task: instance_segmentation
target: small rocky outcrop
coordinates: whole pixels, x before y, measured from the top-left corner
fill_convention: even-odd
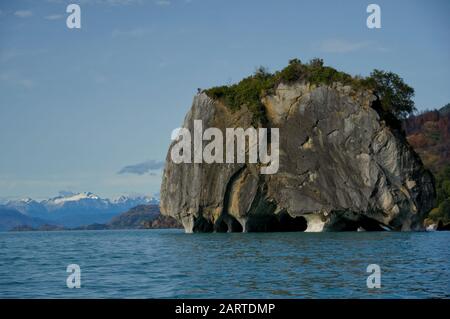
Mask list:
[[[181,224],[176,220],[169,216],[161,216],[158,205],[154,205],[139,205],[113,218],[109,223],[105,225],[108,229],[132,229],[175,228],[182,228]]]
[[[143,223],[142,228],[147,229],[164,229],[179,228],[183,228],[182,224],[174,218],[169,216],[159,215],[156,219],[147,221]]]
[[[143,224],[148,221],[155,220],[160,214],[158,205],[139,205],[132,208],[125,212],[114,217],[106,224],[109,229],[136,229],[143,228]]]
[[[424,168],[420,159],[407,142],[402,132],[387,125],[377,111],[377,99],[369,90],[357,89],[337,83],[329,85],[314,85],[304,82],[278,85],[273,92],[262,99],[265,115],[264,123],[260,122],[259,126],[279,128],[280,142],[279,171],[272,175],[260,175],[260,163],[224,164],[175,164],[170,158],[170,146],[162,181],[160,207],[162,214],[174,217],[183,224],[186,232],[283,231],[407,230],[422,230],[424,217],[434,207],[435,193],[433,176]],[[255,124],[252,112],[243,105],[239,110],[232,110],[219,100],[211,99],[205,92],[195,96],[192,106],[183,123],[183,127],[193,130],[193,120],[203,120],[204,129],[215,126],[225,132],[225,128],[234,127],[247,128]]]

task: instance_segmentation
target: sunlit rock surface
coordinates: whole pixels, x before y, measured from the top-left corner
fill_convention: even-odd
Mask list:
[[[318,231],[395,230],[422,230],[424,217],[434,205],[435,193],[433,177],[423,166],[419,158],[409,145],[401,132],[387,126],[375,109],[376,98],[368,91],[354,91],[351,87],[338,85],[315,87],[303,82],[289,86],[280,84],[274,94],[263,98],[267,120],[266,127],[278,127],[280,131],[280,166],[278,172],[272,175],[260,175],[259,164],[176,164],[171,161],[169,148],[161,189],[161,212],[182,222],[186,232]],[[182,125],[192,131],[194,119],[202,119],[204,128],[217,127],[224,132],[226,127],[251,127],[252,115],[245,106],[233,112],[219,101],[214,101],[203,93],[195,97],[191,108]]]

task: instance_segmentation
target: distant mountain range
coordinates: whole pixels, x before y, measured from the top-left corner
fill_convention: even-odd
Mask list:
[[[11,225],[26,225],[34,227],[45,224],[49,224],[67,227],[78,227],[84,225],[99,223],[105,223],[115,216],[132,208],[139,205],[155,205],[159,204],[159,200],[155,197],[141,196],[122,196],[112,199],[105,199],[89,192],[81,193],[65,193],[53,198],[41,201],[37,201],[30,198],[8,201],[0,206],[0,229],[4,230]]]
[[[23,225],[27,225],[30,227],[39,227],[47,222],[41,219],[28,216],[21,213],[16,210],[5,207],[0,206],[0,231],[6,231]]]
[[[14,223],[10,223],[8,227],[15,226],[7,230],[16,231],[50,231],[73,230],[101,230],[134,229],[176,228],[182,228],[182,225],[173,218],[169,216],[164,216],[160,214],[159,205],[149,204],[151,205],[141,205],[134,207],[129,210],[114,217],[107,223],[103,224],[96,223],[83,226],[69,228],[50,224],[41,224],[31,223],[31,221],[22,219]],[[17,222],[22,222],[22,224],[17,225]]]

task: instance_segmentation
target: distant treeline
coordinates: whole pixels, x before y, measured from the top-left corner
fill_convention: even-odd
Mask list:
[[[409,142],[420,156],[426,167],[432,171],[436,179],[437,201],[437,207],[430,212],[428,223],[441,221],[444,223],[450,223],[450,103],[438,110],[427,111],[411,116],[403,122],[403,128],[407,136]]]

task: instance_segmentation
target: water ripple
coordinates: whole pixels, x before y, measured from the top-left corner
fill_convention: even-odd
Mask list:
[[[185,234],[177,230],[150,230],[146,231],[91,231],[0,233],[0,297],[7,298],[176,298],[450,298],[450,265],[449,232],[416,233],[317,233],[223,234]],[[72,263],[79,264],[82,270],[82,289],[68,289],[66,285],[66,266]],[[382,289],[368,289],[366,285],[366,266],[373,263],[380,265],[382,272]]]

